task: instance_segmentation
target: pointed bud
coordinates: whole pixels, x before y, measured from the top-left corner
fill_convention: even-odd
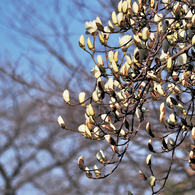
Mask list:
[[[69,104],[70,102],[69,91],[66,89],[63,93],[63,98],[65,102]]]
[[[155,186],[155,182],[156,178],[154,176],[150,176],[147,180],[151,187],[152,185],[152,187]]]
[[[102,45],[106,44],[105,43],[105,41],[101,33],[97,34],[99,35],[99,40]]]
[[[182,104],[180,103],[179,102],[177,106],[176,104],[177,109],[183,114],[186,115],[186,112]]]
[[[122,12],[122,0],[118,3],[118,12]]]
[[[167,68],[169,72],[171,71],[172,67],[172,58],[170,58],[172,57],[168,58],[167,64]]]
[[[139,10],[138,4],[135,2],[134,1],[132,8],[134,13],[137,14]]]
[[[165,114],[166,113],[165,108],[165,103],[163,103],[165,102],[161,103],[160,108],[160,113],[164,113]]]
[[[83,33],[80,37],[79,41],[79,45],[83,50],[85,47],[85,42]]]
[[[170,145],[173,147],[174,147],[176,143],[175,142],[171,137],[169,140]]]
[[[92,174],[88,167],[85,168],[86,175],[88,178],[92,178]]]
[[[108,57],[109,61],[111,64],[114,58],[114,54],[112,50],[110,52],[109,50]]]
[[[116,73],[119,72],[118,68],[115,61],[114,62],[114,58],[111,65],[111,66],[115,73],[116,71]]]
[[[68,128],[67,127],[66,128],[65,123],[62,117],[60,115],[58,118],[58,122],[60,126],[64,129]]]
[[[127,5],[127,1],[124,1],[122,4],[122,11],[125,15],[127,12],[128,6]]]
[[[97,160],[101,163],[106,163],[107,160],[102,150],[100,150],[96,155]]]
[[[163,137],[162,142],[162,148],[164,151],[168,151],[168,138],[164,139]]]
[[[90,50],[94,51],[94,47],[90,40],[89,36],[87,40],[87,45]]]
[[[148,142],[148,147],[151,152],[155,152],[154,151],[151,140],[150,138]]]
[[[151,157],[152,157],[150,153],[146,158],[146,164],[150,166],[151,166]]]
[[[84,170],[84,155],[81,155],[78,159],[78,165],[81,170]]]
[[[86,113],[90,116],[94,116],[95,114],[94,110],[91,104],[90,103],[87,107]]]
[[[118,60],[118,49],[114,54],[114,60],[117,64]]]
[[[162,124],[166,125],[166,121],[164,112],[161,112],[160,115],[160,119],[159,119]]]
[[[84,100],[85,102],[85,92],[81,92],[79,95],[79,102],[83,107],[85,105]]]
[[[147,178],[141,171],[140,169],[139,171],[140,175],[143,180],[146,180]]]
[[[149,31],[148,27],[144,27],[142,31],[142,40],[147,41],[149,37]]]
[[[101,55],[98,55],[97,57],[97,61],[99,65],[104,66],[104,63]]]
[[[116,14],[113,10],[112,15],[112,21],[115,26],[118,26],[118,23]]]
[[[192,38],[192,45],[195,46],[195,34]]]
[[[98,168],[97,165],[94,165],[93,168],[95,174],[97,178],[101,177],[101,173]]]
[[[152,132],[150,123],[148,122],[146,125],[146,130],[149,135],[154,138],[155,136],[156,135]]]
[[[194,141],[195,141],[195,127],[193,127],[191,131],[191,136]]]
[[[102,120],[108,123],[111,123],[111,121],[110,117],[106,114],[102,114],[101,117]]]
[[[109,135],[105,135],[104,137],[108,143],[109,142],[111,145],[115,146],[116,144],[115,140]]]

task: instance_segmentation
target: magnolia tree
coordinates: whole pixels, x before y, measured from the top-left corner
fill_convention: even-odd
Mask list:
[[[191,169],[195,172],[195,154],[193,142],[195,141],[195,127],[193,126],[195,85],[195,72],[194,65],[195,53],[194,49],[195,43],[195,4],[194,0],[188,1],[185,0],[179,1],[172,0],[154,1],[139,0],[137,3],[130,0],[122,1],[118,2],[118,13],[112,12],[112,21],[108,20],[108,26],[104,26],[99,17],[92,21],[86,22],[85,25],[87,40],[87,46],[86,48],[84,35],[80,35],[79,46],[91,56],[95,66],[90,72],[95,77],[94,88],[89,97],[85,98],[85,92],[79,93],[79,104],[70,101],[69,92],[67,89],[63,92],[64,101],[71,106],[81,106],[86,110],[85,115],[85,121],[75,130],[68,128],[64,122],[63,117],[59,116],[58,121],[61,127],[67,130],[78,132],[86,139],[108,142],[113,153],[109,159],[103,150],[99,150],[96,155],[97,160],[102,164],[102,167],[95,165],[91,168],[87,166],[87,160],[84,161],[84,154],[78,158],[78,165],[81,170],[85,172],[88,178],[97,179],[105,178],[113,173],[121,163],[130,143],[140,134],[140,130],[144,128],[150,137],[148,141],[148,155],[146,155],[146,164],[150,174],[144,174],[141,169],[139,173],[142,179],[148,182],[151,187],[152,194],[156,194],[163,189],[170,174],[174,161],[174,156],[178,148],[191,136],[191,151],[189,151],[189,157],[183,159],[184,164],[187,160]],[[164,153],[169,153],[170,163],[166,164],[167,170],[163,178],[158,178],[153,168],[156,157],[154,156]],[[163,127],[160,131],[155,132],[152,121],[147,121],[147,117],[153,110],[152,106],[147,106],[152,102],[159,106],[158,118]],[[107,173],[103,170],[112,165],[112,170]],[[113,38],[119,38],[118,44]],[[147,126],[142,127],[143,121]],[[153,141],[158,144],[152,144]]]

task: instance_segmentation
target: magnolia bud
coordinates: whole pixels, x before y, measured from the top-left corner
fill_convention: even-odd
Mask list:
[[[79,102],[83,107],[85,105],[84,100],[85,102],[85,92],[81,92],[79,95]]]
[[[90,40],[89,36],[87,40],[87,45],[89,49],[93,51],[94,49],[94,47]]]
[[[60,126],[64,129],[66,129],[65,123],[62,117],[60,115],[58,118],[58,122]]]
[[[79,45],[83,50],[85,47],[85,42],[83,33],[80,37],[79,41]]]
[[[63,98],[65,102],[69,104],[70,102],[69,91],[66,89],[63,93]]]

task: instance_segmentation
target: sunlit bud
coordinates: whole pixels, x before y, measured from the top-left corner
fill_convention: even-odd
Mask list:
[[[99,100],[98,95],[96,90],[92,93],[92,97],[95,102],[98,102]]]
[[[86,113],[90,116],[94,116],[95,114],[94,110],[91,104],[90,103],[87,107]]]
[[[195,15],[194,14],[191,20],[192,22],[192,27],[195,27]]]
[[[87,125],[83,124],[78,127],[78,131],[83,135],[84,135],[86,127],[86,126]]]
[[[155,182],[156,178],[154,176],[150,176],[147,180],[151,187],[152,185],[152,187],[155,186]]]
[[[166,9],[170,8],[169,7],[168,5],[170,2],[170,0],[162,0],[163,3]]]
[[[86,175],[88,178],[92,178],[92,174],[88,167],[85,168]]]
[[[120,36],[119,39],[119,43],[123,52],[126,52],[129,47],[133,44],[133,40],[132,42],[131,37],[130,35],[125,35],[121,38]]]
[[[127,1],[124,1],[122,4],[122,9],[123,13],[127,13],[128,6],[127,5]]]
[[[181,42],[184,38],[185,34],[185,30],[184,29],[180,29],[178,31],[179,39]]]
[[[85,42],[83,33],[80,37],[79,41],[79,45],[83,50],[85,47]]]
[[[126,54],[126,57],[125,55],[127,63],[130,65],[132,64],[131,55],[130,54]]]
[[[93,131],[94,133],[93,132],[93,137],[96,139],[101,139],[100,136],[100,134],[99,127],[95,127]]]
[[[98,169],[97,165],[94,165],[93,168],[95,174],[97,178],[101,177],[101,174],[99,170]]]
[[[84,155],[81,155],[78,159],[78,165],[81,170],[84,170]]]
[[[112,33],[114,31],[114,27],[110,20],[108,22],[108,27]]]
[[[177,18],[178,17],[180,16],[180,10],[181,10],[180,6],[180,2],[177,2],[173,7],[173,12]]]
[[[144,27],[142,31],[142,40],[146,41],[147,39],[148,41],[149,35],[149,29],[146,27]]]
[[[193,127],[191,131],[191,136],[194,141],[195,141],[195,127]]]
[[[101,119],[106,122],[109,123],[111,123],[111,121],[110,117],[106,114],[101,114]]]
[[[164,52],[167,53],[168,50],[170,46],[169,41],[168,43],[167,39],[164,39],[162,43],[162,47]]]
[[[58,118],[58,122],[60,126],[64,129],[66,129],[65,123],[62,117],[60,115]]]
[[[114,139],[109,135],[105,135],[104,137],[106,141],[110,143],[112,145],[116,145],[116,143]]]
[[[140,175],[143,180],[146,180],[148,178],[141,172],[143,171],[139,170]]]
[[[121,11],[119,14],[118,12],[117,18],[118,26],[123,26],[124,25],[124,21],[123,14]]]
[[[176,124],[176,118],[174,114],[175,113],[173,113],[169,115],[169,121],[170,121],[174,124]]]
[[[160,61],[163,62],[168,59],[168,55],[165,53],[164,53],[163,49],[160,56]]]
[[[169,140],[169,142],[171,146],[175,146],[176,143],[175,142],[171,137]]]
[[[113,59],[111,66],[115,73],[116,72],[117,73],[119,71],[115,61]]]
[[[160,115],[160,119],[159,119],[162,124],[166,125],[165,113],[161,112]]]
[[[66,89],[63,93],[63,98],[65,102],[69,104],[70,102],[69,91]]]
[[[155,41],[155,37],[154,33],[150,33],[150,39],[151,41]]]
[[[162,96],[166,96],[166,94],[161,85],[162,84],[157,83],[159,84],[156,85],[158,93]]]
[[[170,96],[168,96],[166,100],[166,103],[169,108],[173,108],[173,105],[177,105],[177,101],[175,99]]]
[[[146,164],[150,166],[151,164],[151,159],[152,155],[150,153],[146,158]]]
[[[186,115],[186,112],[182,104],[180,103],[179,102],[177,106],[176,104],[177,109],[183,114]]]
[[[155,152],[154,151],[151,140],[150,138],[148,142],[148,147],[151,152]]]
[[[153,9],[155,5],[155,0],[151,0],[150,3],[151,9]]]
[[[116,145],[112,145],[111,143],[111,148],[113,152],[118,154],[119,152],[119,150],[117,146]]]
[[[152,132],[150,123],[148,122],[146,125],[146,130],[149,135],[154,138],[155,136],[156,135]]]
[[[93,128],[93,124],[89,123],[87,119],[86,122],[85,122],[88,129],[87,131],[87,128],[85,132],[86,136],[87,137],[91,137],[91,131]],[[89,131],[88,132],[88,130],[89,130]]]
[[[190,151],[189,155],[190,161],[194,161],[194,152],[192,151]]]
[[[142,47],[141,40],[138,35],[134,35],[134,38],[133,38],[135,46],[139,48],[141,48]],[[134,51],[134,53],[135,53],[135,52]]]
[[[134,1],[132,8],[134,13],[137,14],[139,9],[138,4],[135,2]]]
[[[165,102],[161,103],[160,108],[160,113],[164,112],[163,113],[165,114],[166,113],[165,110],[165,103],[163,103]]]
[[[111,64],[114,58],[114,54],[112,50],[110,52],[109,50],[108,57],[109,61]]]
[[[118,3],[118,12],[122,12],[122,0]]]
[[[169,83],[168,86],[169,91],[173,93],[173,94],[177,93],[181,93],[180,89],[175,85],[173,83]]]
[[[85,100],[85,92],[81,92],[79,95],[79,103],[83,105],[82,106],[86,104],[82,102],[86,101]]]
[[[99,17],[97,17],[96,20],[96,25],[98,29],[98,30],[102,31],[104,28],[101,21]]]
[[[195,34],[192,38],[192,45],[195,46]]]
[[[87,45],[90,50],[94,50],[94,47],[90,40],[89,36],[87,40]]]
[[[131,7],[131,0],[127,0],[127,7]]]
[[[115,26],[118,26],[118,23],[116,14],[113,10],[112,15],[112,21]]]
[[[105,43],[105,41],[101,33],[97,34],[99,35],[99,40],[102,45],[106,44]]]
[[[170,58],[172,57],[168,58],[167,64],[167,68],[169,72],[172,68],[172,58]]]
[[[90,72],[97,80],[101,75],[101,74],[100,70],[98,66],[94,66],[94,67]]]
[[[154,18],[154,22],[158,22],[162,19],[160,18],[163,18],[163,15],[161,14],[155,14]]]
[[[114,60],[117,64],[118,60],[118,49],[114,54]]]
[[[108,83],[108,89],[113,89],[113,78],[111,78],[113,77],[109,78]]]
[[[102,150],[100,150],[96,155],[97,160],[102,163],[106,163],[107,160]]]
[[[86,22],[85,23],[85,28],[87,33],[92,35],[96,35],[97,31],[96,21],[94,20],[95,21],[90,22],[92,21]]]
[[[167,137],[164,139],[163,137],[162,142],[162,148],[164,151],[168,151],[168,142],[169,138]]]
[[[100,55],[97,56],[97,61],[99,65],[104,66],[104,61],[103,63],[102,56]]]

